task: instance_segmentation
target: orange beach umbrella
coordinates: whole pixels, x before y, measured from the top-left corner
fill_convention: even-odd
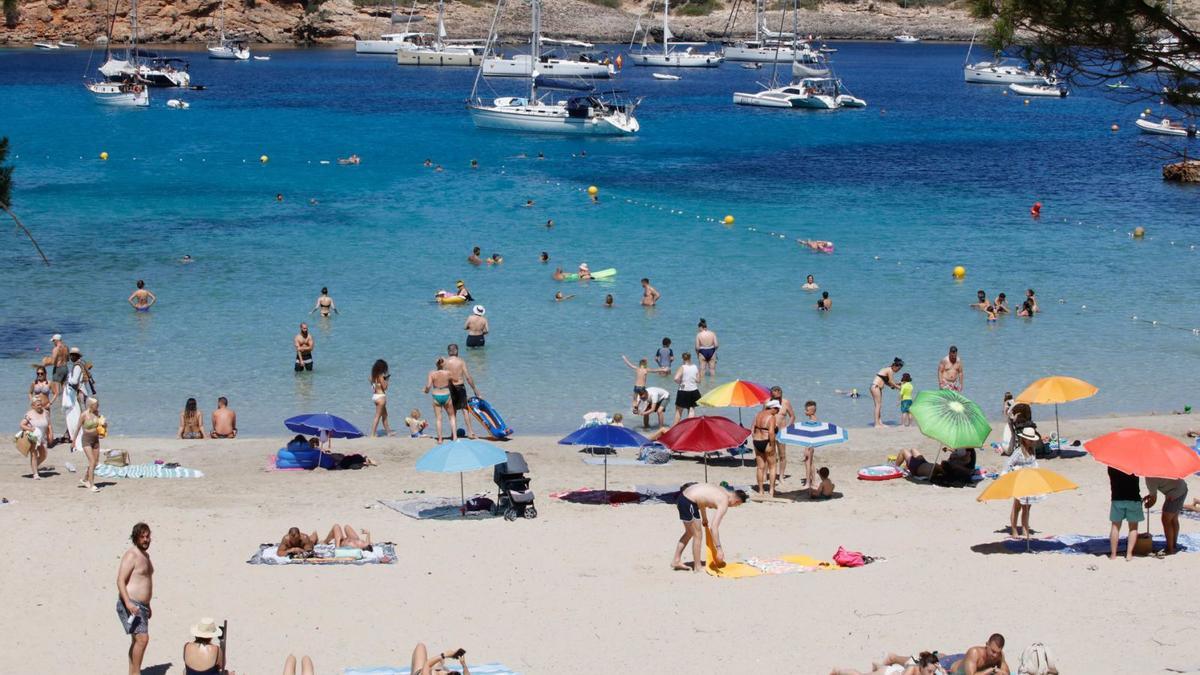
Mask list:
[[[1055,404],[1056,436],[1061,440],[1061,435],[1059,427],[1058,404],[1088,398],[1098,393],[1098,388],[1087,382],[1077,378],[1056,375],[1039,379],[1030,385],[1016,397],[1015,401],[1032,404]]]

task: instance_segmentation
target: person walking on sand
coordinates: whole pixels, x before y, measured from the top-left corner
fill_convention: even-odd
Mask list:
[[[643,291],[641,302],[642,306],[650,307],[655,306],[661,295],[652,285],[651,287],[649,278],[642,278],[641,283]]]
[[[627,366],[635,371],[635,381],[633,387],[633,395],[631,405],[631,410],[636,412],[641,398],[646,391],[648,373],[653,372],[662,375],[670,374],[668,368],[649,369],[648,362],[645,358],[639,360],[638,364],[633,364],[623,353],[622,358]]]
[[[753,420],[751,439],[755,455],[757,487],[760,495],[767,491],[771,497],[775,497],[775,487],[777,475],[777,417],[782,406],[778,400],[769,399]],[[764,489],[764,481],[769,489]]]
[[[678,513],[684,532],[677,543],[671,569],[684,571],[690,568],[682,563],[681,556],[690,541],[693,557],[691,568],[694,572],[699,572],[703,564],[701,549],[705,534],[704,530],[708,528],[716,558],[709,563],[716,568],[725,567],[724,553],[720,538],[720,527],[729,508],[738,506],[746,502],[749,496],[742,490],[730,490],[720,485],[705,483],[690,483],[683,486],[676,501]],[[710,520],[708,516],[709,508],[717,511]]]
[[[216,439],[231,439],[237,437],[237,421],[236,412],[228,407],[228,399],[224,396],[217,398],[217,406],[211,415],[212,430],[209,438]]]
[[[719,346],[719,342],[715,332],[709,329],[705,319],[701,318],[698,323],[698,329],[694,345],[702,374],[707,372],[709,377],[715,377],[716,359],[716,353]]]
[[[60,407],[64,403],[61,399],[69,370],[68,363],[69,349],[60,334],[54,334],[51,339],[53,346],[48,362],[44,361],[44,365],[51,365],[51,385],[53,394],[48,401],[52,402],[56,399],[60,399]]]
[[[45,397],[48,406],[52,403],[53,389],[48,379],[46,367],[38,364],[35,368],[35,378],[31,384],[28,391],[28,399],[31,402],[40,396]]]
[[[132,638],[128,652],[128,675],[140,675],[142,661],[149,639],[149,622],[152,615],[151,605],[154,568],[148,552],[151,542],[151,530],[145,522],[134,524],[131,535],[132,546],[121,557],[117,575],[117,590],[119,595],[116,605],[116,611],[125,633]]]
[[[684,352],[682,356],[682,363],[675,373],[673,378],[678,385],[678,389],[676,394],[675,409],[673,424],[677,424],[682,417],[694,417],[696,413],[696,407],[701,396],[699,388],[701,381],[700,369],[692,361],[690,352]]]
[[[72,452],[82,451],[81,436],[79,432],[79,422],[90,394],[94,394],[94,385],[87,365],[83,362],[80,348],[72,347],[69,351],[69,370],[63,397],[63,410],[66,422],[68,435],[72,443]]]
[[[446,359],[439,358],[435,364],[435,369],[429,372],[426,385],[423,392],[432,395],[436,429],[436,439],[438,443],[442,443],[443,435],[442,417],[444,411],[447,415],[450,427],[450,440],[456,440],[456,407],[454,403],[452,377],[451,372],[446,369]],[[469,426],[469,415],[465,415],[468,419]]]
[[[468,399],[466,392],[466,385],[470,386],[475,397],[482,398],[465,362],[459,356],[459,349],[457,344],[450,344],[447,348],[447,356],[444,362],[444,369],[450,373],[450,387],[451,398],[450,419],[452,428],[457,429],[456,416],[461,413],[464,420],[468,438],[475,439],[475,435],[472,427],[471,415],[467,407]]]
[[[378,427],[382,424],[385,436],[392,436],[388,421],[387,400],[387,392],[390,378],[389,367],[385,360],[377,359],[372,366],[370,381],[372,389],[372,400],[375,408],[375,412],[370,435],[373,437],[377,436]]]
[[[310,311],[310,315],[319,311],[322,318],[328,318],[331,313],[340,313],[333,300],[329,295],[328,287],[322,287],[321,292],[315,303],[314,308]]]
[[[129,297],[127,301],[137,312],[147,312],[156,303],[157,299],[155,294],[145,288],[145,284],[143,280],[139,279],[136,283],[136,289]]]
[[[485,315],[487,310],[481,305],[475,305],[472,310],[472,314],[467,318],[463,328],[467,332],[466,345],[469,348],[479,348],[485,345],[485,337],[489,330],[489,324]]]
[[[294,368],[295,372],[309,371],[313,371],[313,358],[312,354],[315,344],[312,336],[309,332],[307,323],[302,322],[299,327],[300,331],[294,338],[295,363]]]
[[[951,345],[947,355],[939,362],[937,379],[939,388],[945,390],[950,390],[962,393],[964,384],[964,373],[963,364],[959,358],[957,346]]]
[[[108,421],[100,414],[98,398],[89,398],[84,412],[81,417],[80,429],[82,437],[81,441],[88,465],[80,484],[94,493],[99,492],[99,488],[95,486],[95,470],[98,464],[100,448],[100,435],[102,427],[106,427]]]
[[[31,407],[22,418],[19,424],[20,430],[24,437],[23,441],[28,444],[31,473],[32,480],[40,480],[40,465],[47,459],[49,443],[52,437],[51,417],[48,404],[44,396],[37,396],[31,403]],[[18,437],[18,444],[23,440]]]
[[[874,404],[874,426],[878,427],[883,425],[881,417],[883,390],[885,386],[892,389],[898,389],[899,387],[894,380],[894,376],[904,367],[904,361],[896,356],[890,366],[880,369],[875,375],[870,387],[870,391]]]
[[[783,389],[779,386],[773,386],[770,390],[770,397],[780,403],[780,409],[776,419],[777,429],[782,430],[795,423],[797,419],[794,409],[789,400],[783,397]],[[776,440],[778,473],[780,483],[789,476],[786,472],[787,461],[785,444]],[[806,478],[806,485],[811,486],[814,480],[811,447],[805,454]]]

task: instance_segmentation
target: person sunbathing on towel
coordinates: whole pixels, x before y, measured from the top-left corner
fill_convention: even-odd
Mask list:
[[[1001,634],[997,633],[990,636],[986,644],[969,648],[963,658],[956,661],[951,668],[951,675],[1010,675],[1010,669],[1005,659],[1003,651],[1005,640]]]
[[[936,465],[928,461],[918,449],[901,449],[897,454],[893,464],[899,468],[906,470],[911,477],[928,479],[932,478]]]
[[[720,485],[704,483],[691,483],[683,486],[677,499],[678,514],[683,525],[684,531],[677,544],[672,566],[676,570],[685,570],[689,568],[681,562],[681,556],[689,541],[691,541],[693,557],[692,569],[696,572],[700,572],[702,564],[701,547],[704,536],[703,528],[709,527],[708,509],[717,509],[711,521],[711,530],[712,542],[716,555],[714,562],[717,567],[723,567],[725,563],[719,535],[719,528],[729,507],[739,506],[747,500],[747,494],[742,490],[730,490]]]
[[[291,527],[281,540],[276,553],[280,557],[302,557],[310,555],[318,539],[316,531],[309,535],[303,533],[296,527]]]
[[[845,669],[835,668],[829,675],[934,675],[941,672],[936,652],[922,652],[916,657],[889,654],[883,663],[873,663],[870,671],[859,671],[852,669]]]
[[[452,674],[471,675],[465,659],[465,650],[461,648],[455,650],[442,652],[435,657],[429,657],[426,646],[422,643],[418,643],[413,650],[411,662],[411,675],[437,675]],[[445,663],[449,658],[458,661],[462,671],[447,669]]]
[[[349,525],[340,526],[335,523],[327,536],[322,543],[327,544],[331,543],[340,548],[354,548],[369,551],[373,550],[370,532],[364,529],[362,531],[362,537]]]

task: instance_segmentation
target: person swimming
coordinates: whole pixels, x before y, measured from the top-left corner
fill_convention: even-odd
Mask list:
[[[565,279],[565,274],[561,267],[556,267],[555,271],[552,276],[553,279],[557,281],[561,281]]]

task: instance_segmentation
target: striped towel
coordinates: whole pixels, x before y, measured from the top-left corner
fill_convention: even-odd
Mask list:
[[[343,675],[411,675],[411,670],[407,667],[400,668],[392,667],[375,667],[373,668],[348,668],[343,671]],[[498,663],[489,663],[478,665],[470,665],[470,672],[474,675],[520,675],[518,672]]]
[[[111,478],[200,478],[204,476],[201,471],[185,467],[168,467],[164,464],[148,463],[137,465],[131,465],[123,467],[118,467],[100,463],[95,470],[96,477]]]

